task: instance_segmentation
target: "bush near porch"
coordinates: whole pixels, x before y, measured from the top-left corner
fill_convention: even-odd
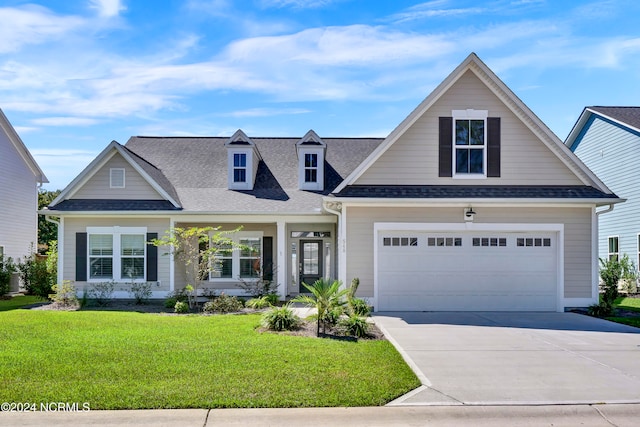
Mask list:
[[[49,402],[88,402],[93,409],[268,407],[353,406],[382,405],[420,385],[418,380],[389,342],[377,340],[350,342],[256,332],[260,315],[201,316],[195,315],[184,316],[102,311],[70,312],[13,310],[0,313],[0,322],[5,326],[0,333],[0,360],[4,361],[0,375],[0,401]]]

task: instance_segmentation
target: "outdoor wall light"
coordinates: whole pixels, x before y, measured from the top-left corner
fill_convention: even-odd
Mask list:
[[[473,221],[474,217],[474,215],[477,213],[472,209],[474,208],[470,207],[465,209],[464,216],[465,220],[469,221]]]

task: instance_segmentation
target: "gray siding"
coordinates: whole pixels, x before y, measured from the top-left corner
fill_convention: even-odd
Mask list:
[[[640,205],[640,159],[637,154],[640,147],[640,136],[633,133],[623,128],[596,117],[592,122],[587,124],[583,136],[575,150],[577,156],[618,196],[628,201],[616,205],[613,211],[603,214],[599,218],[599,258],[606,258],[608,254],[608,236],[618,236],[620,254],[626,253],[638,267],[638,235],[640,231],[640,216],[638,212]]]
[[[4,246],[4,254],[15,259],[22,258],[30,253],[32,243],[34,250],[37,243],[37,183],[36,178],[5,133],[0,130],[0,246]]]
[[[127,199],[158,200],[163,199],[139,173],[119,154],[116,154],[99,170],[77,191],[73,194],[72,198],[77,199]],[[125,168],[125,188],[110,188],[110,168]]]
[[[564,270],[564,298],[590,298],[592,286],[591,221],[591,208],[499,208],[479,207],[475,209],[478,213],[474,222],[479,223],[552,223],[565,225]],[[374,270],[373,261],[374,235],[373,230],[374,222],[443,223],[453,223],[462,222],[462,208],[397,208],[347,207],[347,281],[355,277],[360,278],[359,296],[373,297]]]
[[[467,71],[460,79],[357,180],[354,184],[421,185],[445,185],[449,184],[482,185],[494,184],[507,185],[565,185],[582,184],[570,169],[566,167],[550,149],[532,133],[526,125],[512,113],[506,105],[482,82],[471,71]],[[464,180],[438,177],[438,117],[443,116],[451,116],[453,109],[460,110],[467,109],[488,110],[489,117],[501,117],[501,178],[473,179]]]

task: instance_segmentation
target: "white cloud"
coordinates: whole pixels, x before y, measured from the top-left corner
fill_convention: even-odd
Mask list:
[[[99,123],[99,121],[94,119],[78,117],[47,117],[45,118],[33,119],[30,123],[41,126],[87,126]]]
[[[271,108],[254,108],[246,110],[235,111],[221,115],[223,116],[239,118],[250,117],[266,117],[282,115],[293,115],[310,113],[311,110],[300,108],[287,108],[283,109]]]
[[[459,16],[479,14],[485,12],[486,8],[477,7],[463,8],[447,7],[451,3],[446,0],[437,0],[423,3],[412,6],[399,13],[395,14],[390,17],[391,20],[400,23],[434,17],[453,16]]]
[[[336,2],[337,0],[263,0],[260,2],[263,8],[278,8],[291,7],[301,9],[306,9],[321,8]]]
[[[5,53],[18,52],[23,46],[49,42],[81,27],[84,23],[83,19],[73,16],[60,16],[43,7],[34,5],[27,5],[13,8],[5,7],[0,9],[0,23],[0,54]]]
[[[120,12],[126,10],[126,7],[122,4],[121,0],[89,0],[89,7],[98,11],[99,16],[107,18],[110,18],[118,16]]]

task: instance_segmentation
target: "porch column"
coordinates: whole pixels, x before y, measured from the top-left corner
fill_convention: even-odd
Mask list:
[[[277,276],[276,280],[278,285],[277,290],[281,300],[284,301],[287,295],[286,268],[287,241],[286,230],[286,223],[283,221],[277,221],[276,258],[277,271],[276,269]]]

